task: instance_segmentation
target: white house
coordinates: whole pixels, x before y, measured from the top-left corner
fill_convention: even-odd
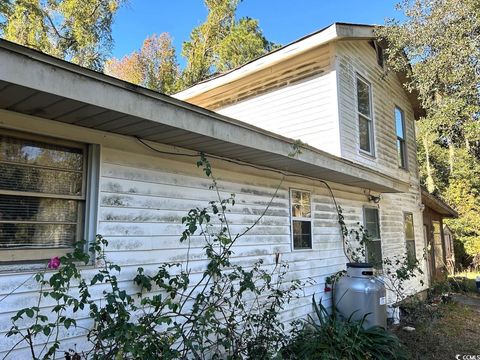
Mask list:
[[[328,301],[330,294],[323,294],[325,277],[345,268],[345,259],[337,213],[331,194],[323,182],[328,183],[349,224],[364,223],[378,241],[372,251],[387,256],[412,252],[420,258],[423,246],[421,203],[415,151],[414,121],[419,111],[417,103],[404,91],[396,74],[386,74],[377,61],[379,48],[373,40],[372,27],[336,24],[280,49],[231,72],[200,84],[177,95],[186,102],[115,79],[0,39],[0,357],[15,345],[17,339],[4,337],[11,325],[10,317],[19,309],[36,305],[38,288],[31,275],[45,266],[45,259],[66,253],[76,240],[85,239],[91,243],[98,232],[109,240],[108,257],[124,267],[120,279],[127,290],[134,292],[131,278],[138,266],[153,270],[164,261],[186,261],[188,245],[178,242],[182,231],[181,218],[193,207],[206,205],[213,197],[210,182],[195,165],[199,151],[209,155],[221,190],[226,194],[235,193],[237,202],[228,217],[236,233],[253,224],[275,193],[282,177],[286,176],[263,220],[233,248],[236,259],[247,264],[262,258],[270,266],[280,258],[290,263],[289,278],[314,280],[284,314],[286,320],[305,317],[311,310],[311,295],[317,294]],[[82,342],[84,331],[71,328],[62,332],[62,346],[66,349]],[[202,245],[199,241],[190,248],[190,262],[197,272],[202,272]],[[297,196],[307,199],[311,209],[298,219],[291,209]],[[28,357],[29,351],[24,343],[11,353],[12,358]],[[295,138],[307,142],[296,157],[290,157]],[[89,326],[87,317],[78,319],[78,323]],[[378,204],[371,201],[381,193],[382,198]]]
[[[175,95],[179,99],[243,121],[269,131],[299,140],[323,151],[394,178],[405,186],[394,191],[382,192],[382,199],[378,205],[367,204],[358,218],[377,238],[375,253],[387,256],[408,252],[420,258],[425,244],[422,228],[422,217],[421,194],[416,156],[415,120],[424,113],[415,95],[406,91],[403,86],[404,75],[386,71],[382,45],[377,42],[374,32],[374,26],[342,23],[336,23],[229,72],[206,80]],[[373,190],[364,187],[364,193],[370,194]]]

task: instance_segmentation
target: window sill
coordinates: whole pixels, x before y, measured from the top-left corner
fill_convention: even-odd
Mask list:
[[[0,275],[12,275],[17,274],[22,275],[31,274],[35,274],[39,272],[44,271],[47,273],[56,271],[52,269],[47,268],[48,260],[33,260],[31,261],[26,261],[4,262],[0,262]],[[92,259],[89,263],[85,264],[82,262],[75,262],[76,266],[80,269],[93,269],[97,267]]]
[[[296,249],[292,247],[292,252],[298,252],[307,251],[311,251],[314,249],[312,248],[298,248]]]
[[[376,157],[374,153],[370,153],[365,151],[361,149],[359,149],[358,152],[359,155],[369,159],[372,160],[376,160]]]

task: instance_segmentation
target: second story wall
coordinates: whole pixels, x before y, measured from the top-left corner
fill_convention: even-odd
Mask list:
[[[416,157],[415,124],[413,109],[405,91],[397,75],[393,73],[387,73],[377,62],[376,51],[367,40],[336,41],[336,65],[338,84],[338,97],[340,124],[341,154],[342,157],[376,169],[384,173],[402,180],[418,182]],[[357,91],[358,77],[370,90],[371,108],[370,117],[373,132],[371,138],[371,154],[361,150],[360,139],[359,116]],[[404,131],[406,155],[406,169],[402,169],[399,165],[397,149],[397,138],[395,112],[396,107],[402,110],[404,117]]]
[[[222,104],[211,104],[207,107],[218,112],[290,138],[298,139],[312,146],[340,157],[340,140],[338,120],[337,83],[333,63],[332,45],[325,45],[294,59],[288,60],[283,63],[272,67],[267,71],[255,75],[255,79],[250,80],[250,90],[245,92],[237,91],[237,97],[228,99]],[[255,82],[263,85],[254,88]],[[282,70],[281,66],[289,70]],[[284,77],[289,73],[289,78]],[[314,72],[308,69],[316,69]]]

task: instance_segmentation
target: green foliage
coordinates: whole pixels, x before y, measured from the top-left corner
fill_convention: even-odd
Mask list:
[[[106,55],[110,52],[112,44],[111,29],[114,16],[124,0],[12,0],[0,5],[0,11],[3,21],[0,28],[2,36],[6,39],[73,62],[77,64],[97,70],[102,69]]]
[[[55,357],[60,348],[60,329],[80,326],[75,319],[78,312],[88,313],[94,325],[86,330],[90,348],[81,354],[69,352],[68,356],[81,356],[94,359],[142,359],[213,358],[240,359],[247,358],[264,359],[271,358],[287,341],[284,325],[279,316],[280,312],[304,284],[297,281],[285,281],[289,266],[283,263],[273,266],[264,265],[262,259],[245,267],[233,262],[232,255],[235,242],[253,228],[268,210],[268,206],[254,224],[241,233],[232,235],[226,213],[235,202],[233,193],[229,198],[221,198],[210,163],[203,154],[197,164],[212,181],[211,188],[218,197],[203,208],[192,208],[182,220],[185,228],[179,240],[188,244],[186,264],[164,263],[155,271],[138,268],[133,280],[134,289],[120,283],[121,267],[109,260],[106,250],[109,242],[99,234],[89,252],[95,254],[96,269],[84,270],[77,266],[90,263],[90,257],[82,251],[81,243],[73,253],[61,258],[61,266],[52,273],[41,272],[35,277],[41,286],[37,306],[21,309],[12,317],[13,325],[7,336],[15,336],[30,347],[34,359],[49,359]],[[203,236],[206,266],[201,274],[193,273],[189,266],[190,236]],[[42,301],[54,301],[53,310],[42,307]],[[42,348],[34,346],[46,339],[51,342]]]
[[[467,254],[474,255],[480,252],[480,126],[478,121],[480,112],[480,99],[479,95],[480,83],[480,48],[478,37],[480,30],[480,5],[478,0],[416,0],[403,2],[400,7],[405,11],[406,21],[402,23],[392,20],[387,22],[387,26],[377,29],[378,35],[389,44],[386,53],[388,66],[395,71],[404,71],[407,75],[407,88],[418,93],[423,106],[427,114],[418,124],[418,156],[422,180],[430,192],[436,192],[459,212],[459,219],[448,220],[448,224],[458,239],[464,243]]]
[[[182,55],[187,59],[186,67],[182,75],[182,88],[188,87],[208,77],[213,73],[227,71],[243,64],[273,49],[275,45],[265,39],[258,25],[258,21],[250,18],[242,18],[237,21],[235,19],[235,13],[240,0],[205,0],[205,4],[209,10],[206,21],[192,30],[189,41],[183,43]]]
[[[120,59],[113,58],[108,60],[105,65],[105,73],[137,85],[140,85],[153,90],[168,94],[176,92],[177,81],[179,76],[179,70],[171,37],[166,32],[158,36],[154,34],[145,40],[140,51],[136,51]]]
[[[371,258],[367,261],[375,268],[382,273],[383,282],[385,286],[396,298],[395,303],[404,299],[408,294],[406,285],[408,281],[423,275],[423,271],[420,262],[417,258],[413,259],[409,259],[406,253],[405,254],[397,255],[390,257],[387,256],[379,259]],[[367,260],[366,254],[372,240],[364,226],[357,222],[356,227],[348,228],[345,222],[342,208],[338,206],[337,211],[342,233],[344,250],[345,255],[350,262],[356,262],[361,263]],[[326,284],[335,284],[336,280],[345,274],[344,270],[326,278]],[[423,278],[419,280],[420,284],[424,284]],[[425,252],[422,257],[425,258]]]
[[[398,338],[381,327],[363,328],[365,317],[360,321],[353,321],[351,317],[345,320],[338,318],[335,311],[329,313],[322,303],[317,304],[313,297],[313,304],[315,312],[315,318],[311,317],[305,323],[300,323],[293,337],[288,345],[283,351],[284,357],[288,359],[320,359],[325,360],[348,359],[407,359],[405,351]]]

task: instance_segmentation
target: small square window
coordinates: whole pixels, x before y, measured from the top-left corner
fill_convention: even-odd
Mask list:
[[[291,208],[291,217],[292,221],[291,223],[293,246],[293,250],[302,249],[312,249],[312,231],[311,208],[311,197],[309,192],[296,190],[291,190],[290,194]]]

